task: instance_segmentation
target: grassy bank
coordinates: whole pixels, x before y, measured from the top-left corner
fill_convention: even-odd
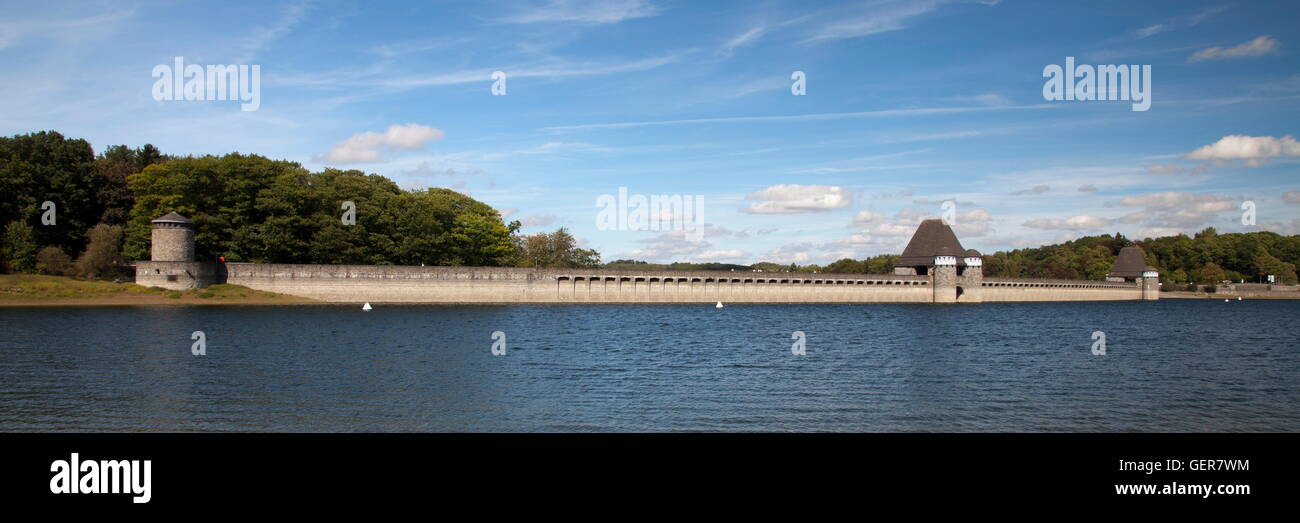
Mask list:
[[[1214,299],[1221,300],[1225,299],[1236,300],[1238,296],[1248,300],[1293,300],[1300,299],[1300,293],[1292,292],[1277,292],[1272,294],[1250,293],[1234,293],[1230,292],[1216,293],[1193,292],[1183,291],[1162,291],[1159,296],[1163,299],[1169,298],[1174,299]]]
[[[243,286],[224,284],[213,285],[204,289],[185,291],[173,291],[155,287],[146,287],[130,283],[120,283],[80,280],[67,277],[18,274],[0,275],[0,306],[65,305],[173,305],[250,304],[281,304],[316,303],[316,300],[294,296],[254,290]]]

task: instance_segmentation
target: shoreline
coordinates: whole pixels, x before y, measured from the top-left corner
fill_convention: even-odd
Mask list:
[[[1243,300],[1295,300],[1300,299],[1300,293],[1290,293],[1291,295],[1257,295],[1237,293],[1195,293],[1184,291],[1172,291],[1170,292],[1163,292],[1159,295],[1161,299],[1211,299],[1209,300],[1223,299],[1236,300],[1239,296]]]
[[[88,306],[196,306],[243,305],[254,306],[331,304],[326,302],[304,298],[285,296],[281,298],[246,298],[234,299],[196,298],[186,297],[173,299],[160,296],[136,296],[124,297],[110,296],[106,297],[62,298],[12,299],[0,299],[0,309],[7,307],[65,307]]]
[[[130,283],[117,283],[99,280],[82,280],[61,276],[18,274],[0,275],[0,307],[117,306],[150,306],[265,305],[292,305],[325,303],[319,300],[299,296],[261,291],[233,285],[220,285],[205,289],[178,291],[146,287]]]

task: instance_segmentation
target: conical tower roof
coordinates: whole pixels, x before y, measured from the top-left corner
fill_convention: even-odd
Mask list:
[[[905,267],[930,266],[934,265],[934,257],[939,255],[959,257],[959,264],[963,263],[960,258],[965,251],[962,247],[951,227],[939,219],[928,219],[921,222],[899,259],[894,265]]]
[[[152,223],[170,223],[193,224],[194,222],[188,218],[176,212],[169,212],[169,213],[153,220]]]
[[[1115,262],[1108,276],[1116,277],[1133,278],[1140,277],[1144,271],[1148,266],[1144,258],[1144,253],[1140,247],[1134,246],[1129,246],[1121,249]]]

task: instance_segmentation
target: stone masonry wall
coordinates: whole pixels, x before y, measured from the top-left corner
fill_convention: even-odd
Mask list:
[[[588,269],[576,270],[507,268],[242,264],[227,264],[227,282],[260,290],[289,294],[334,302],[491,303],[754,303],[930,302],[932,296],[927,276],[865,275],[846,275],[697,271],[647,272]]]
[[[266,291],[344,303],[714,303],[927,303],[935,301],[929,276],[687,271],[633,271],[590,269],[556,269],[272,264],[172,262],[137,261],[137,284],[180,290],[199,288],[215,283],[230,283]],[[1142,290],[1132,283],[1056,280],[985,278],[979,290],[984,302],[1141,300]]]

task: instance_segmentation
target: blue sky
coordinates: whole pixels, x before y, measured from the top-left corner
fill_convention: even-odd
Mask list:
[[[940,216],[942,200],[956,202],[956,229],[964,245],[989,252],[1118,231],[1136,238],[1201,230],[1300,232],[1300,147],[1294,139],[1300,119],[1300,4],[1293,2],[1095,2],[980,1],[756,2],[547,0],[531,2],[220,2],[6,2],[0,33],[0,134],[53,129],[96,146],[155,144],[168,154],[253,153],[300,162],[309,168],[352,168],[386,175],[406,187],[451,187],[492,205],[533,233],[565,225],[606,260],[820,263],[901,250],[919,219]],[[262,83],[259,110],[244,111],[233,101],[155,101],[152,69],[181,55],[190,64],[259,64]],[[1049,101],[1043,97],[1043,69],[1071,56],[1080,64],[1151,65],[1151,108],[1140,112],[1124,101]],[[703,195],[704,240],[675,231],[599,230],[597,199],[622,187],[634,194]],[[1256,225],[1241,225],[1242,201],[1255,202]],[[507,73],[505,96],[492,96],[493,71]],[[791,94],[794,71],[805,72],[806,95]]]

